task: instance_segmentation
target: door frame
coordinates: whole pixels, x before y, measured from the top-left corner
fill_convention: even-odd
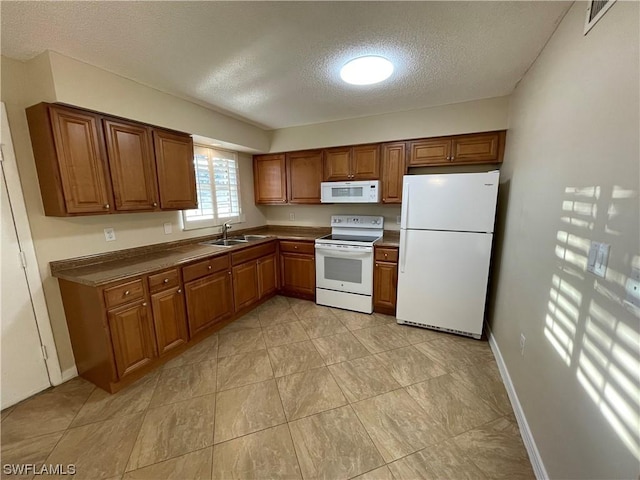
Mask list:
[[[57,385],[78,374],[63,378],[47,307],[32,236],[14,150],[6,109],[4,102],[0,102],[1,115],[0,120],[0,151],[2,167],[4,174],[19,245],[26,261],[25,274],[35,317],[41,345],[45,346],[46,354],[45,363],[51,384]]]

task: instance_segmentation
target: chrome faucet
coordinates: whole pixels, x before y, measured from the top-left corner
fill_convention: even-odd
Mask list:
[[[225,222],[222,227],[222,232],[224,241],[225,240],[227,240],[227,236],[228,232],[232,227],[231,223]]]

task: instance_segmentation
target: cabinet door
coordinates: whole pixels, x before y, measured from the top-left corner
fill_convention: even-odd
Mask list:
[[[351,147],[341,147],[324,150],[323,155],[324,181],[336,181],[351,180]]]
[[[51,106],[49,110],[58,162],[59,171],[67,213],[108,213],[110,209],[111,190],[107,172],[101,128],[98,115],[57,106]]]
[[[373,145],[362,145],[353,147],[352,156],[351,178],[354,180],[376,180],[380,178],[380,148],[378,144]]]
[[[156,293],[151,296],[151,300],[153,316],[153,320],[155,328],[156,340],[160,356],[174,348],[187,342],[188,338],[184,300],[180,286]]]
[[[446,164],[450,162],[451,150],[451,142],[450,138],[437,138],[417,141],[409,142],[410,147],[409,160],[408,162],[409,166],[421,166],[437,164]]]
[[[403,177],[406,172],[405,160],[406,156],[406,144],[403,142],[393,143],[382,145],[382,175],[381,184],[382,202],[391,204],[396,203],[401,203],[402,199],[402,195]]]
[[[157,181],[151,134],[149,127],[107,119],[103,119],[103,125],[106,142],[109,165],[113,188],[115,208],[121,211],[155,210],[158,206]]]
[[[108,311],[108,320],[118,377],[121,378],[150,363],[156,355],[153,328],[148,313],[148,308],[146,302],[138,302],[120,308]]]
[[[314,298],[315,294],[315,257],[308,255],[301,255],[286,253],[281,253],[280,257],[281,279],[282,290],[287,293],[308,298]]]
[[[225,271],[218,274],[208,276],[185,284],[185,288],[189,330],[191,337],[206,328],[233,315],[233,301],[231,279],[231,271]]]
[[[322,151],[307,151],[305,152],[294,152],[286,155],[288,180],[287,185],[289,202],[303,204],[319,204],[321,197],[321,183],[323,179],[323,172]]]
[[[272,293],[277,290],[278,285],[277,278],[277,266],[276,255],[269,255],[261,258],[257,261],[258,289],[259,298],[261,298]]]
[[[376,262],[374,270],[374,283],[373,298],[374,310],[378,312],[390,314],[395,314],[396,308],[397,284],[397,264],[389,262]]]
[[[258,281],[256,261],[251,261],[232,267],[233,287],[233,293],[235,310],[238,311],[258,301],[259,297],[258,288]]]
[[[504,148],[504,132],[492,132],[485,134],[476,134],[454,137],[453,141],[452,156],[451,160],[456,163],[490,163],[502,161],[502,152]]]
[[[275,155],[262,155],[253,157],[254,181],[255,204],[279,204],[286,203],[287,197],[285,163],[285,154],[277,154]]]
[[[181,209],[192,209],[197,207],[193,142],[190,136],[161,130],[153,130],[153,134],[160,202],[161,208],[170,210]]]

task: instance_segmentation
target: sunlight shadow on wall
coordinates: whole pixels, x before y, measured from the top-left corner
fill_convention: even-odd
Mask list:
[[[628,273],[620,272],[608,267],[604,279],[586,272],[588,253],[591,240],[595,238],[594,232],[600,232],[598,240],[608,242],[623,235],[626,216],[636,211],[637,192],[616,185],[609,192],[598,186],[583,187],[567,187],[562,205],[563,214],[560,219],[563,226],[557,233],[555,252],[558,259],[557,272],[552,276],[549,302],[545,321],[544,334],[566,366],[576,371],[577,379],[620,439],[633,455],[640,460],[640,335],[638,331],[639,312],[630,309],[624,301],[624,288]],[[637,259],[636,252],[614,252],[628,267]]]

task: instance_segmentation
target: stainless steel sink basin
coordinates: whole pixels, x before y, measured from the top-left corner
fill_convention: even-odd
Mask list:
[[[236,245],[248,243],[248,241],[247,240],[235,239],[229,239],[225,240],[223,239],[219,239],[217,240],[213,240],[205,242],[202,242],[202,244],[209,245],[228,247]]]
[[[261,240],[269,237],[265,236],[266,235],[244,235],[244,239],[248,241],[252,241]]]

